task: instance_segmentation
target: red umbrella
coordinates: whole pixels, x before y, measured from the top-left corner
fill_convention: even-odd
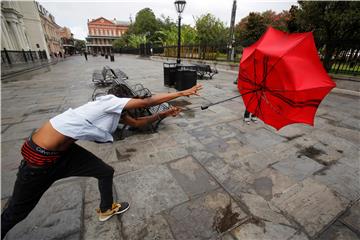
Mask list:
[[[249,47],[245,48],[240,62],[238,80],[238,88],[247,110],[278,130],[287,125],[294,123],[305,123],[313,126],[316,111],[323,98],[336,86],[327,74],[320,61],[314,41],[312,32],[288,34],[270,27],[262,37],[255,43]]]

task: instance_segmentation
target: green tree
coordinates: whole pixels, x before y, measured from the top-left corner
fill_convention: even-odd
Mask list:
[[[113,41],[112,45],[114,49],[119,49],[127,46],[127,42],[125,38],[124,37],[120,37],[120,38]]]
[[[264,33],[269,26],[271,26],[275,28],[283,31],[287,31],[288,21],[291,15],[288,11],[284,11],[280,13],[275,12],[270,10],[260,13],[251,12],[248,16],[244,18],[236,25],[235,30],[236,41],[242,45],[247,46],[252,44],[258,40]]]
[[[196,19],[196,24],[195,24],[197,32],[197,37],[199,44],[203,46],[210,45],[226,45],[229,36],[228,31],[223,22],[211,14],[209,12],[208,14],[200,16],[200,17]]]
[[[153,39],[154,41],[154,33],[159,30],[160,30],[160,26],[159,22],[156,18],[154,13],[153,12],[150,8],[145,8],[141,10],[136,14],[136,16],[135,21],[132,28],[132,33],[137,34],[148,35],[148,40],[152,41]]]
[[[335,52],[343,49],[360,48],[360,2],[350,1],[299,1],[299,8],[292,8],[292,15],[295,19],[296,24],[294,24],[294,19],[290,19],[292,26],[292,30],[299,31],[313,31],[316,40],[317,46],[324,49],[324,58],[323,63],[325,68],[329,70],[331,66],[331,59]]]
[[[86,47],[86,42],[84,40],[74,39],[74,46],[76,51],[84,51]]]
[[[158,40],[162,45],[167,46],[177,46],[178,36],[178,29],[175,25],[169,29],[166,29],[156,32],[157,37],[158,35]],[[181,45],[193,45],[198,43],[197,40],[197,34],[196,29],[195,29],[189,25],[182,25],[181,28]]]
[[[140,44],[145,43],[146,43],[146,36],[145,34],[141,34],[135,35],[136,34],[131,34],[128,39],[128,45],[129,47],[138,48]]]
[[[236,25],[235,30],[236,41],[242,45],[247,46],[252,44],[257,41],[260,37],[266,30],[267,26],[263,16],[259,13],[251,12],[248,16],[244,18]]]

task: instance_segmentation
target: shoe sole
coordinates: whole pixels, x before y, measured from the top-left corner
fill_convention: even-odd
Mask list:
[[[100,219],[99,217],[99,221],[102,222],[106,221],[112,217],[112,216],[121,214],[128,210],[130,207],[130,203],[127,208],[126,208],[111,215],[103,219]]]

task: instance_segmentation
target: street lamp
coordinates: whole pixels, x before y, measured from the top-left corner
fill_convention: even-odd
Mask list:
[[[176,1],[175,2],[175,6],[176,10],[178,13],[178,43],[177,60],[177,64],[180,64],[181,60],[180,61],[180,56],[181,38],[181,14],[185,8],[186,2],[185,0],[178,0]]]

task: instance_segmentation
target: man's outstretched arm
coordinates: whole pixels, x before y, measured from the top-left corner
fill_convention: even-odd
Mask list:
[[[129,114],[124,114],[126,115],[122,116],[121,121],[122,123],[135,127],[142,127],[157,121],[165,118],[169,116],[173,116],[174,117],[178,115],[180,113],[181,109],[177,107],[171,107],[170,109],[154,114],[154,115],[136,118],[131,117]]]
[[[182,91],[171,93],[167,93],[157,94],[151,97],[143,99],[132,99],[125,105],[124,109],[130,109],[143,108],[158,105],[165,102],[184,96],[190,96],[195,95],[199,96],[198,91],[202,89],[202,84],[198,84],[193,87],[189,89]]]

